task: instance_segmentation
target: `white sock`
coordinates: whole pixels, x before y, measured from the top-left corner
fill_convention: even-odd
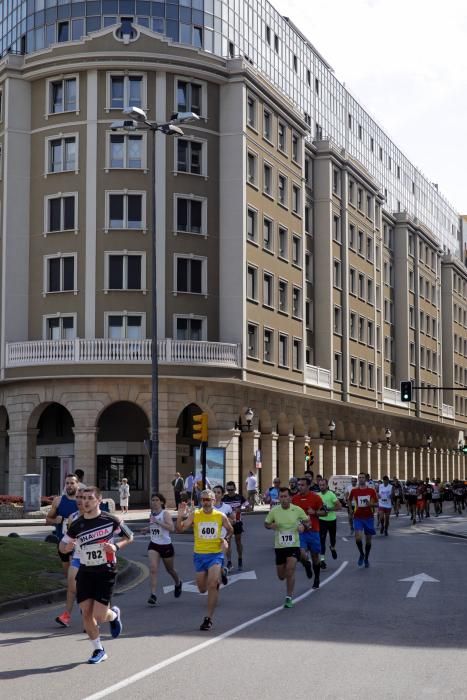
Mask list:
[[[93,649],[98,650],[103,649],[103,647],[99,636],[94,640],[90,640],[93,647]]]
[[[114,611],[110,609],[109,612],[111,612],[112,616],[113,616],[110,621],[114,621],[117,617],[117,613]]]

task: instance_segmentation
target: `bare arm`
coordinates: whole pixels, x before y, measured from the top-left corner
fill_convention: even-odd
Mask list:
[[[62,517],[57,514],[57,509],[59,505],[61,497],[58,496],[53,499],[52,505],[46,517],[46,521],[47,525],[54,525],[58,524],[62,522]]]
[[[163,522],[159,523],[170,532],[174,532],[175,531],[175,527],[172,518],[169,513],[169,512],[165,510],[164,513]]]
[[[226,535],[230,540],[230,538],[233,534],[233,528],[231,523],[229,519],[226,515],[222,513],[222,523],[226,530]]]
[[[189,514],[184,520],[184,516],[186,516],[187,510],[187,503],[180,503],[179,508],[177,514],[177,519],[175,529],[176,533],[183,533],[187,529],[188,529],[192,526],[194,518],[194,513]]]

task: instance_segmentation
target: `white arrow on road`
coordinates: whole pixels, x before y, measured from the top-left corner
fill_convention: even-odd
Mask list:
[[[256,573],[253,569],[252,571],[243,572],[236,574],[234,574],[228,577],[228,586],[240,580],[250,580],[257,579]],[[182,585],[182,590],[185,592],[195,593],[199,594],[198,588],[194,583],[190,581],[191,582],[184,582]],[[174,585],[170,585],[168,586],[164,586],[163,590],[164,594],[171,593],[174,589]],[[206,594],[200,594],[205,596]]]
[[[404,582],[412,582],[412,585],[409,590],[406,596],[410,598],[415,598],[418,594],[424,582],[439,582],[439,580],[435,579],[424,573],[420,573],[411,577],[408,577],[403,579],[399,579],[399,581]]]

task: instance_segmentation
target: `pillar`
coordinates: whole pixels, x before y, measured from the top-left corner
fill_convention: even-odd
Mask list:
[[[452,477],[451,456],[451,450],[447,449],[445,455],[445,481],[452,481]]]
[[[432,459],[431,448],[427,448],[426,453],[425,468],[423,476],[422,474],[422,479],[425,479],[426,477],[430,478],[431,474]]]
[[[368,441],[369,442],[363,442],[361,447],[360,454],[360,471],[366,474],[369,473],[371,476],[372,462],[372,443]],[[354,472],[358,474],[359,472]]]
[[[9,442],[9,468],[7,488],[10,495],[23,495],[23,476],[27,473],[40,473],[40,462],[36,457],[36,445],[38,429],[31,429],[29,430],[18,431],[8,430]]]
[[[209,430],[209,447],[216,447],[225,449],[225,483],[228,481],[234,481],[238,486],[239,476],[239,439],[240,431],[236,429],[228,429],[224,430]]]
[[[408,451],[408,479],[416,479],[416,448],[410,447]]]
[[[386,475],[391,479],[391,453],[392,447],[390,443],[385,444],[387,445],[381,445],[381,476],[378,476],[378,479],[382,478],[382,476]]]
[[[292,433],[287,435],[279,435],[278,440],[278,451],[279,461],[278,474],[282,485],[288,485],[289,478],[293,475],[294,461],[293,463],[294,455],[293,445],[295,437]]]
[[[327,478],[336,473],[336,453],[337,441],[330,439],[324,440],[323,449],[323,471],[320,473]]]
[[[395,443],[394,448],[394,456],[392,466],[392,475],[399,479],[400,477],[400,445]],[[390,476],[391,478],[391,474],[387,474]]]
[[[293,462],[294,466],[293,469],[293,473],[298,476],[303,474],[305,470],[305,459],[304,450],[306,441],[304,436],[296,436],[293,445],[293,455],[294,453]]]
[[[445,452],[443,448],[439,448],[438,459],[438,472],[436,475],[440,480],[442,483],[444,480],[444,470]]]
[[[370,473],[373,480],[381,480],[381,469],[382,455],[381,457],[382,447],[383,447],[381,443],[376,443],[376,465],[372,465],[377,468],[374,469],[374,473]]]
[[[432,455],[431,470],[430,479],[435,479],[438,475],[438,449],[433,447],[432,451]]]
[[[336,471],[332,473],[343,474],[349,474],[349,449],[350,443],[346,441],[339,441],[336,446]]]
[[[402,446],[400,451],[399,468],[399,478],[406,480],[408,479],[408,449],[406,446]]]
[[[460,472],[460,478],[461,480],[465,480],[466,476],[466,458],[464,453],[463,452],[460,456],[461,461]]]
[[[261,437],[262,463],[262,492],[266,491],[272,484],[273,479],[277,476],[277,450],[278,434],[274,432],[267,434],[262,434]]]
[[[416,473],[417,479],[422,480],[424,477],[425,454],[425,448],[423,447],[419,447],[421,448],[418,448],[417,471]]]
[[[354,475],[358,474],[361,470],[360,466],[361,458],[362,443],[359,441],[350,443],[348,453],[348,470],[344,473]]]
[[[0,494],[8,494],[8,475],[9,470],[8,467],[8,453],[7,442],[8,432],[5,430],[0,430]]]
[[[97,428],[93,427],[77,427],[73,427],[74,439],[74,469],[78,468],[84,470],[84,483],[91,485],[93,484],[99,487],[97,476]],[[150,481],[148,478],[147,488],[149,489]]]
[[[256,463],[255,459],[256,453],[259,447],[259,441],[261,434],[256,430],[251,430],[241,432],[241,468],[238,481],[238,490],[241,494],[246,488],[245,483],[247,477],[250,470],[256,475]]]

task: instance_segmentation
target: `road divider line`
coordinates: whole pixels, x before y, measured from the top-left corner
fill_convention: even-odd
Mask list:
[[[83,699],[84,700],[99,700],[112,694],[150,676],[183,659],[207,648],[230,637],[259,622],[283,610],[283,605],[272,609],[233,628],[215,637],[190,648],[133,675],[119,682]],[[297,603],[318,592],[321,588],[329,583],[344,571],[348,564],[348,561],[344,561],[336,571],[320,583],[320,589],[309,589],[302,594],[294,598],[294,602]]]

